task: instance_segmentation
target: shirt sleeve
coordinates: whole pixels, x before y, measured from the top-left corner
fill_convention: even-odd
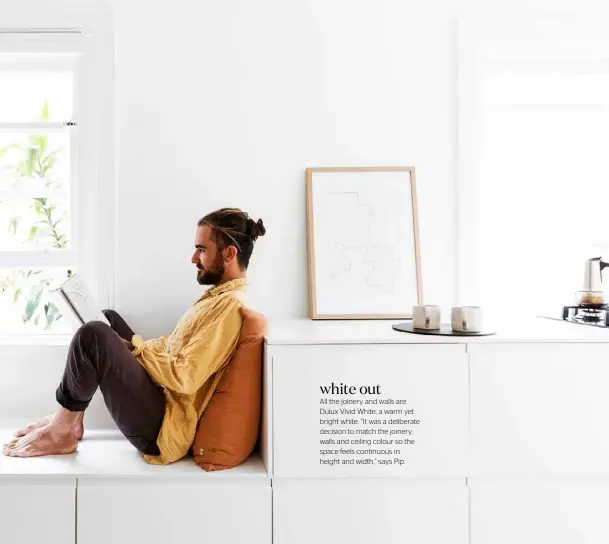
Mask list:
[[[159,352],[164,351],[167,344],[168,336],[162,336],[160,337],[151,339],[144,342],[145,345],[150,348],[154,351],[158,351]]]
[[[190,339],[179,353],[174,355],[158,350],[144,342],[138,334],[132,338],[133,353],[155,382],[174,392],[182,394],[194,394],[202,387],[209,377],[220,369],[228,360],[236,347],[241,330],[242,320],[239,309],[241,305],[240,301],[233,297],[225,297],[203,315],[199,316]]]

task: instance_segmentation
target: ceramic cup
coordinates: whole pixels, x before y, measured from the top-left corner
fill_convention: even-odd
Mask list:
[[[482,317],[481,308],[476,306],[460,306],[456,307],[453,307],[451,313],[451,320],[452,330],[456,332],[464,332],[477,333],[482,331]]]
[[[422,305],[413,307],[413,327],[418,329],[433,330],[440,330],[441,314],[440,306],[434,305]]]

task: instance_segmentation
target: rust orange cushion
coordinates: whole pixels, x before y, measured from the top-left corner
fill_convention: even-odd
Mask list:
[[[198,424],[196,435],[192,447],[193,458],[197,464],[207,471],[221,470],[231,468],[243,462],[252,452],[257,442],[260,426],[262,395],[262,375],[263,341],[266,330],[267,322],[264,316],[250,309],[242,308],[243,325],[237,347],[222,376]]]

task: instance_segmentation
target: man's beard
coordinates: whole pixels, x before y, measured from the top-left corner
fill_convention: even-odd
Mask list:
[[[211,269],[203,271],[200,268],[198,269],[197,278],[198,283],[202,285],[217,285],[220,283],[225,271],[224,262],[223,264],[222,256],[219,254],[216,260]]]

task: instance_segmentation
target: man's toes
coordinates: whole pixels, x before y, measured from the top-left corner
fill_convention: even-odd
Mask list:
[[[7,456],[15,457],[19,457],[23,456],[24,451],[26,451],[26,448],[20,447],[22,448],[14,448],[8,451]]]
[[[15,450],[16,444],[13,444],[9,445],[5,445],[3,449],[3,452],[5,455],[9,455]]]
[[[18,437],[22,437],[28,434],[37,427],[33,424],[31,424],[24,427],[22,428],[13,433],[13,436]]]
[[[4,450],[5,455],[12,456],[16,456],[17,453],[23,450],[28,447],[28,442],[21,439],[12,442],[9,444],[5,445]]]
[[[18,437],[22,437],[29,434],[34,431],[44,426],[48,423],[49,419],[48,417],[41,420],[27,425],[21,429],[16,431],[13,436]]]
[[[8,442],[9,443],[4,444],[4,449],[10,449],[16,445],[19,440],[20,439],[14,439]]]

